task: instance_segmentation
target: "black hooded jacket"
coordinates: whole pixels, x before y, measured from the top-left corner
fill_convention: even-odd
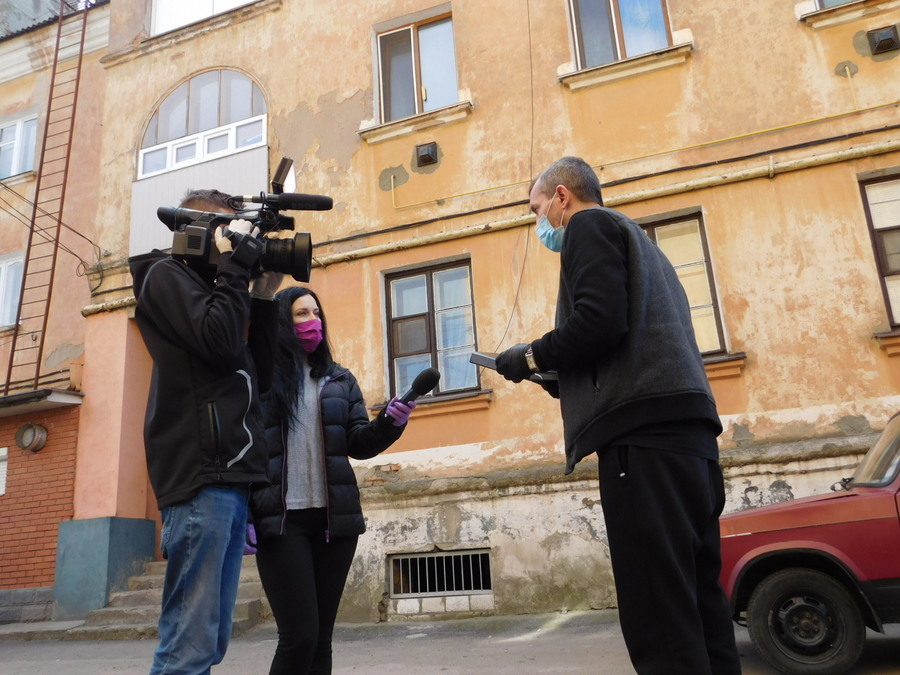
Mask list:
[[[271,381],[276,336],[277,302],[252,299],[248,291],[249,271],[231,260],[227,252],[220,257],[214,286],[186,264],[158,250],[129,259],[136,301],[135,319],[154,364],[144,426],[145,451],[150,480],[160,509],[193,497],[202,487],[219,484],[245,484],[265,482],[266,451],[259,398],[259,390],[267,390]]]
[[[327,529],[324,535],[326,540],[362,534],[366,530],[356,478],[348,458],[369,459],[384,451],[401,436],[405,426],[395,426],[383,411],[370,421],[365,403],[356,379],[349,370],[335,364],[328,369],[320,395],[320,421],[323,430],[324,464],[327,486]],[[271,407],[267,406],[266,431],[269,450],[269,463],[268,476],[272,485],[252,492],[251,509],[258,537],[263,538],[282,534],[285,508],[286,480],[285,442],[287,428]]]

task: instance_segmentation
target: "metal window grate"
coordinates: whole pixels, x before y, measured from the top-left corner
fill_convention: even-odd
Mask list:
[[[391,572],[391,597],[415,597],[465,595],[490,593],[492,589],[489,552],[480,550],[461,552],[437,552],[433,553],[396,555],[389,558],[389,568]]]

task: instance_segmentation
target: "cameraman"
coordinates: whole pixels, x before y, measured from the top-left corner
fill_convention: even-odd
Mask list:
[[[158,250],[129,259],[136,301],[135,319],[154,363],[144,428],[145,449],[149,476],[162,517],[161,552],[167,563],[159,624],[159,639],[150,673],[208,673],[212,665],[221,663],[229,642],[247,526],[249,484],[266,482],[267,455],[260,415],[259,393],[268,389],[272,378],[278,306],[273,297],[282,279],[281,273],[265,272],[253,281],[252,294],[248,289],[254,258],[240,239],[257,235],[252,223],[238,219],[214,229],[214,241],[220,255],[216,265],[194,257],[177,257]],[[233,215],[244,206],[231,196],[215,190],[188,191],[180,207]]]

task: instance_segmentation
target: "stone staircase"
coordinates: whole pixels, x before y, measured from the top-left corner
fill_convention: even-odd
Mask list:
[[[32,588],[0,590],[0,625],[23,622],[32,623],[49,621],[52,617],[54,598],[54,590],[52,586]]]
[[[128,590],[112,594],[107,606],[90,612],[81,626],[66,631],[65,639],[80,640],[120,640],[153,639],[158,637],[157,627],[166,561],[147,563],[144,575],[132,577],[128,580]],[[238,635],[264,620],[271,618],[271,610],[265,596],[258,574],[255,556],[244,556],[237,598],[234,611],[233,635]]]

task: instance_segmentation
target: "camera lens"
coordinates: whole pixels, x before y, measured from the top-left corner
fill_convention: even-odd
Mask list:
[[[291,275],[296,281],[308,282],[311,274],[311,236],[307,233],[299,233],[288,239],[265,238],[265,247],[260,260],[261,270],[269,270]]]

